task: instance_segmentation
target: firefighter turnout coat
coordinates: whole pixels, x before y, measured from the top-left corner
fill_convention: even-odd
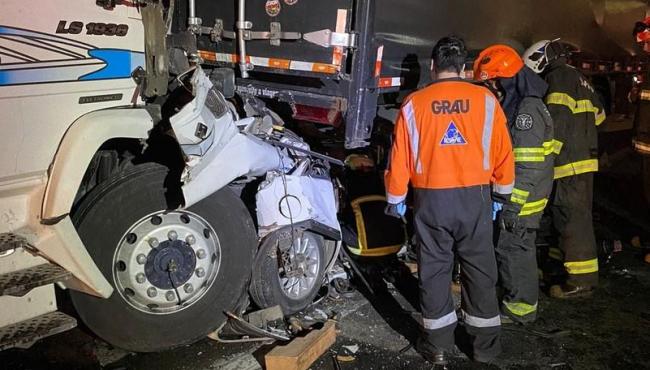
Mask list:
[[[598,171],[597,127],[605,120],[605,113],[601,102],[593,87],[581,73],[564,62],[562,58],[551,63],[545,77],[549,87],[546,102],[554,121],[555,139],[563,143],[560,153],[556,156],[554,174],[556,181],[551,208],[554,227],[559,233],[559,247],[564,256],[564,264],[568,274],[567,285],[577,287],[595,287],[598,283],[598,266],[597,249],[592,220],[593,185],[593,173]]]
[[[548,202],[553,185],[553,176],[555,155],[561,151],[562,145],[559,141],[554,140],[554,125],[550,113],[540,98],[528,97],[523,99],[519,105],[516,119],[510,123],[510,132],[512,136],[513,148],[515,159],[515,184],[510,201],[507,207],[514,208],[515,212],[519,214],[521,225],[528,228],[538,228],[544,210]]]
[[[584,76],[574,68],[564,63],[555,63],[548,66],[549,70],[544,77],[549,85],[549,89],[546,99],[546,103],[555,123],[555,139],[564,144],[555,161],[555,179],[592,172],[598,172],[597,126],[605,120],[605,113],[601,102],[594,89]]]

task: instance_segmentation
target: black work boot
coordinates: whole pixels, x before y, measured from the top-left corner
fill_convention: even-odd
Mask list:
[[[448,364],[446,355],[445,350],[437,347],[429,343],[424,339],[420,337],[417,341],[415,347],[416,351],[427,361],[434,365],[444,366]]]
[[[550,287],[549,293],[551,297],[561,299],[586,298],[592,296],[594,289],[592,286],[586,285],[580,286],[576,286],[569,284],[565,284],[561,285],[554,285]]]

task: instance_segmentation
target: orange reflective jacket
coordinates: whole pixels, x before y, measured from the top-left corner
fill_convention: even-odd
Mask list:
[[[389,168],[385,175],[388,202],[395,204],[405,200],[409,180],[414,188],[431,189],[449,189],[492,184],[494,192],[507,195],[512,192],[514,181],[514,158],[505,116],[497,100],[488,89],[457,79],[439,81],[420,91],[413,93],[405,102],[396,123]]]

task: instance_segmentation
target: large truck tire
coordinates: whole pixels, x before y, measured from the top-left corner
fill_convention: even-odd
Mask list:
[[[72,301],[82,321],[94,332],[112,345],[136,352],[148,352],[159,351],[195,342],[220,326],[226,319],[223,312],[234,308],[238,301],[246,291],[257,244],[256,234],[253,222],[242,201],[230,189],[223,189],[186,210],[167,210],[171,200],[180,189],[167,179],[168,168],[155,164],[145,164],[132,167],[98,186],[86,196],[74,213],[73,219],[81,238],[98,267],[115,289],[110,298],[103,299],[72,291]]]
[[[327,264],[325,239],[320,235],[309,231],[296,231],[296,241],[284,254],[284,259],[278,246],[277,235],[272,234],[265,239],[260,248],[254,261],[250,290],[251,296],[256,304],[263,308],[279,305],[285,315],[290,315],[303,310],[312,303],[322,285]]]

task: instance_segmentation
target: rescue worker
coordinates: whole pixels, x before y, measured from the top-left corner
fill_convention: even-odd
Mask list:
[[[556,182],[550,208],[554,226],[559,234],[559,246],[564,256],[564,266],[568,274],[565,284],[551,286],[549,294],[553,297],[561,299],[590,296],[598,284],[598,268],[597,249],[592,220],[593,174],[598,171],[597,127],[605,120],[604,109],[593,87],[579,71],[567,64],[568,51],[560,42],[545,40],[535,44],[524,53],[524,61],[534,71],[542,74],[549,86],[545,101],[554,121],[555,139],[562,143],[561,151],[555,158],[554,178]]]
[[[544,80],[527,67],[517,52],[507,45],[494,45],[481,52],[474,64],[474,76],[476,80],[488,82],[501,98],[502,105],[506,115],[514,149],[515,169],[515,185],[511,198],[502,205],[498,218],[499,229],[496,246],[496,254],[500,284],[503,289],[501,304],[502,320],[506,318],[518,323],[528,323],[536,320],[538,296],[538,279],[536,255],[536,232],[553,186],[554,153],[560,149],[553,139],[553,122],[543,100],[548,87]]]
[[[457,318],[450,290],[455,250],[460,261],[463,279],[462,302],[462,318],[473,345],[473,359],[480,362],[491,362],[499,353],[500,314],[495,290],[497,271],[492,240],[492,193],[505,198],[510,197],[514,183],[514,160],[505,116],[493,94],[488,89],[461,80],[467,54],[463,40],[455,37],[445,37],[435,45],[432,55],[433,84],[409,96],[404,103],[396,123],[389,167],[385,175],[388,203],[385,213],[401,218],[410,182],[414,190],[414,224],[418,242],[418,264],[423,334],[416,347],[425,358],[435,364],[445,364],[445,352],[454,349],[454,334]]]
[[[637,106],[634,119],[634,136],[633,143],[635,151],[642,157],[642,162],[643,190],[646,201],[650,206],[650,72],[643,80],[638,95],[637,102]],[[642,22],[637,22],[634,28],[633,33],[635,40],[643,49],[646,53],[650,53],[650,17],[648,17]],[[650,252],[645,257],[645,261],[650,263]]]
[[[635,151],[642,156],[643,166],[643,176],[644,194],[647,202],[650,204],[650,78],[650,74],[643,79],[637,101],[637,107],[634,122],[635,136],[633,140]],[[641,45],[646,53],[650,53],[650,16],[642,22],[637,22],[633,31],[636,42]]]

